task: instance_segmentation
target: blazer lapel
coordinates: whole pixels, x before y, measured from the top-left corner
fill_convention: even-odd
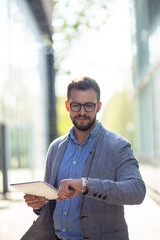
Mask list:
[[[104,127],[101,127],[98,134],[97,138],[93,147],[88,158],[86,162],[85,168],[83,173],[83,177],[88,177],[91,164],[92,164],[92,161],[94,157],[97,145],[97,143],[102,134],[103,128]]]
[[[51,175],[49,183],[52,185],[55,185],[58,172],[59,168],[63,158],[64,153],[66,149],[67,145],[69,141],[69,137],[66,138],[68,139],[66,139],[61,143],[60,144],[58,147],[56,155],[54,159],[53,158],[52,168]]]
[[[97,145],[98,143],[98,139],[100,142],[100,138],[102,135],[103,131],[103,127],[101,127],[98,134],[96,141],[93,147],[87,160],[83,174],[83,177],[88,177],[89,175],[89,173],[92,162],[93,161],[96,150]],[[80,204],[80,210],[81,208],[83,203],[84,197],[81,193]]]

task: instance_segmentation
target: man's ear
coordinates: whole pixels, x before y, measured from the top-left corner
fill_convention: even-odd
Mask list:
[[[97,112],[99,112],[101,108],[102,104],[102,102],[98,102],[97,108]]]
[[[69,111],[69,103],[67,99],[65,102],[65,104],[66,110]]]

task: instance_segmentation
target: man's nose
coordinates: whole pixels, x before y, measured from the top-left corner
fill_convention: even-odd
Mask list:
[[[82,104],[80,111],[79,111],[81,114],[85,114],[86,112],[84,106]]]

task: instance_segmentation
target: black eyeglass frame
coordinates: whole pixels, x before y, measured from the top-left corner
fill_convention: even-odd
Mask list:
[[[69,105],[72,111],[75,112],[79,112],[81,109],[83,105],[85,111],[88,112],[93,112],[95,110],[95,106],[99,103],[97,102],[98,103],[88,102],[83,104],[75,102],[69,102]],[[92,111],[90,111],[86,110],[86,105],[88,104],[93,104],[93,106],[94,106]],[[72,104],[76,104],[79,105],[79,109],[76,111],[72,109]]]

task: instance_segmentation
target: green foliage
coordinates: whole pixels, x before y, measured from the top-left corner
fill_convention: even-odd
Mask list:
[[[110,16],[109,6],[111,0],[105,0],[107,1],[101,0],[54,0],[53,17],[53,28],[54,32],[53,37],[55,53],[56,65],[55,63],[56,72],[62,73],[62,65],[64,60],[70,52],[71,48],[76,40],[79,40],[81,36],[90,30],[96,31],[104,25],[107,21]],[[113,2],[115,0],[112,0],[112,4]]]
[[[126,89],[125,88],[122,92],[118,92],[113,95],[110,100],[104,108],[104,111],[102,116],[101,121],[103,124],[103,126],[110,130],[117,132],[130,141],[133,147],[135,146],[134,135],[135,135],[134,114],[134,104],[133,97],[130,91]]]
[[[104,24],[105,24],[110,14],[109,13],[108,7],[109,3],[109,0],[105,1],[101,0],[55,0],[54,3],[53,25],[55,32],[59,32],[63,31],[67,32],[71,34],[71,38],[73,38],[73,31],[76,35],[81,33],[81,31],[85,29],[91,28],[95,29],[99,28]]]
[[[72,127],[72,123],[70,119],[69,114],[66,109],[65,106],[65,100],[66,100],[65,96],[63,97],[58,97],[57,100],[57,123],[58,135],[61,136],[67,133],[68,133],[69,129]]]

